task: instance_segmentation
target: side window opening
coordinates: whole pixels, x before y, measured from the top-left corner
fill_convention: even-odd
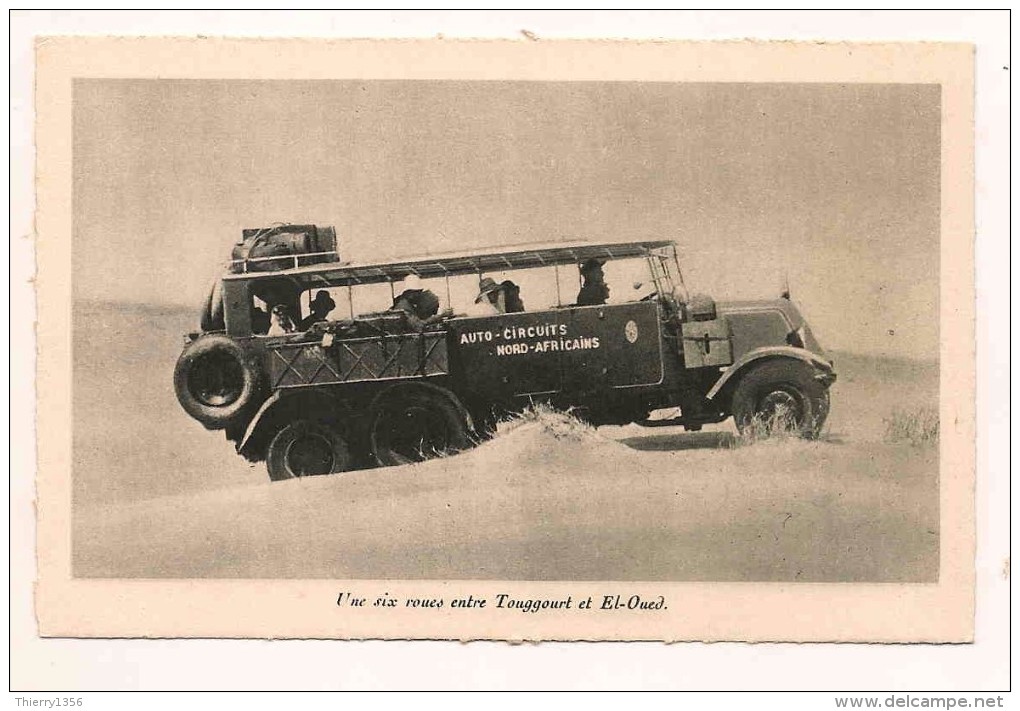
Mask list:
[[[608,304],[630,303],[644,299],[655,293],[655,284],[650,273],[647,260],[643,257],[634,259],[623,259],[606,262],[603,268],[605,281],[610,290]]]
[[[391,290],[390,285],[386,283],[353,285],[348,292],[348,287],[333,288],[330,292],[341,294],[344,302],[344,311],[352,319],[372,314],[383,313],[391,307],[396,289]]]
[[[252,300],[250,315],[251,331],[253,335],[279,335],[283,332],[294,332],[299,319],[301,287],[291,279],[274,279],[252,282],[250,290]]]
[[[269,307],[267,303],[257,296],[252,296],[251,327],[253,335],[266,335],[270,327]]]
[[[317,322],[351,320],[366,318],[375,318],[392,314],[397,301],[411,286],[410,292],[431,292],[430,296],[414,299],[415,303],[423,304],[439,314],[449,305],[452,288],[449,294],[445,278],[420,279],[415,285],[401,281],[345,286],[330,286],[316,285],[306,286],[299,295],[298,306],[300,317],[298,321],[299,330],[306,330]]]
[[[386,308],[392,307],[407,291],[412,295],[416,292],[421,292],[427,294],[427,298],[421,299],[416,299],[416,303],[421,303],[426,310],[421,316],[433,316],[449,305],[446,280],[442,278],[432,278],[426,279],[409,277],[408,280],[395,282],[392,286],[392,297]]]
[[[347,299],[339,290],[319,287],[304,290],[299,296],[298,318],[295,324],[297,331],[306,331],[316,323],[339,320],[342,316]]]
[[[480,279],[490,279],[501,285],[511,282],[511,288],[519,300],[518,309],[525,312],[547,311],[576,305],[585,281],[579,264],[562,265],[529,269],[485,272],[481,275],[462,275],[450,278],[453,310],[458,315],[472,315],[472,308],[479,293]],[[608,304],[634,303],[656,293],[655,282],[650,272],[647,260],[642,257],[633,259],[611,260],[604,263],[602,268],[606,285],[609,289]],[[512,313],[516,310],[508,308],[507,313]]]
[[[557,269],[553,267],[500,271],[488,271],[481,274],[458,275],[450,278],[451,301],[455,316],[474,315],[476,300],[480,294],[480,286],[483,279],[490,279],[501,287],[502,303],[508,313],[546,311],[571,303],[576,296],[577,288],[571,268],[562,266]]]

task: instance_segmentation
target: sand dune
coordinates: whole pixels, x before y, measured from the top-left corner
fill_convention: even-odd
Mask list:
[[[190,421],[178,408],[168,381],[185,325],[185,314],[91,305],[82,313],[117,338],[94,338],[92,329],[76,330],[74,519],[73,544],[76,577],[268,577],[634,580],[932,581],[937,577],[938,545],[937,451],[881,442],[882,420],[895,407],[937,400],[937,371],[933,365],[836,355],[840,376],[827,435],[821,442],[786,441],[733,448],[730,424],[700,433],[616,426],[592,430],[553,415],[524,422],[471,452],[422,464],[270,484],[262,466],[247,466],[221,437]]]

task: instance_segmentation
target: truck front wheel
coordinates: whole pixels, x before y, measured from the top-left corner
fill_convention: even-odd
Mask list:
[[[324,475],[346,471],[352,468],[353,462],[347,443],[341,432],[328,423],[312,420],[297,420],[286,425],[274,436],[269,445],[266,458],[270,480],[277,481],[308,476]]]
[[[795,432],[806,439],[815,439],[819,436],[829,411],[829,397],[827,388],[815,379],[813,369],[806,363],[790,359],[767,361],[755,367],[741,377],[732,397],[732,410],[738,431],[743,435],[751,432],[766,435],[780,429]]]

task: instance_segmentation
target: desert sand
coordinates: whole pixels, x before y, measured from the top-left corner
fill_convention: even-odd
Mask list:
[[[194,314],[179,309],[86,302],[76,305],[74,352],[73,572],[76,577],[131,578],[253,578],[932,582],[938,578],[938,448],[884,440],[885,421],[894,411],[935,405],[938,397],[937,363],[834,353],[839,380],[832,391],[833,410],[822,439],[739,443],[730,422],[697,433],[632,426],[591,429],[554,414],[506,426],[494,440],[466,453],[421,464],[270,484],[263,466],[244,463],[225,439],[189,419],[176,403],[170,378],[183,333],[194,328]]]

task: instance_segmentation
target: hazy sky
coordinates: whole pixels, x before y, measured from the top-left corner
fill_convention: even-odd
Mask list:
[[[76,298],[198,304],[242,229],[280,221],[337,225],[344,259],[370,260],[528,241],[678,239],[688,286],[719,298],[774,298],[786,272],[796,300],[827,348],[935,358],[938,341],[940,94],[936,85],[830,85],[506,82],[78,80],[74,92],[74,283]]]

